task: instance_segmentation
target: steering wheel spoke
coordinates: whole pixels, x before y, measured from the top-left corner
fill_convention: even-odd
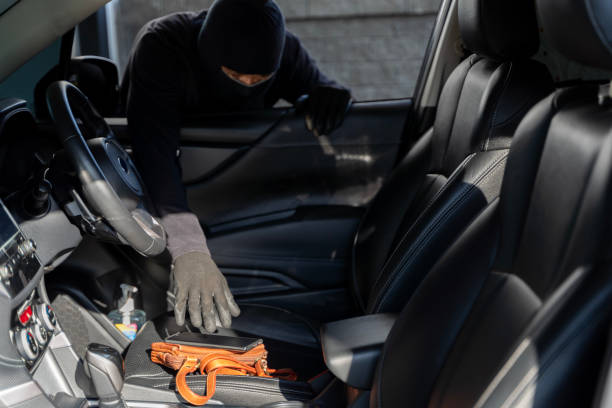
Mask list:
[[[91,105],[85,95],[73,85],[65,81],[58,81],[50,85],[47,94],[47,103],[65,151],[73,167],[80,185],[81,195],[77,194],[80,203],[75,199],[76,205],[81,212],[80,221],[85,229],[102,239],[129,245],[144,256],[156,256],[163,252],[166,246],[166,236],[162,226],[146,209],[149,201],[136,167],[131,158],[115,138],[112,131],[106,122]]]

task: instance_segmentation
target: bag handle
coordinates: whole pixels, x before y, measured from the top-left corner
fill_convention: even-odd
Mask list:
[[[176,386],[179,393],[186,401],[194,405],[205,405],[214,394],[216,386],[216,373],[211,373],[207,376],[206,385],[206,393],[204,396],[197,394],[191,390],[186,381],[186,375],[192,373],[198,369],[199,365],[199,359],[192,357],[187,357],[178,372],[176,378]]]
[[[273,376],[288,380],[296,380],[297,375],[292,369],[282,369],[274,370],[268,368],[266,360],[262,358],[255,361],[253,366],[248,365],[226,354],[210,354],[202,358],[191,356],[186,357],[177,373],[176,380],[176,386],[179,393],[186,401],[194,405],[205,405],[215,393],[217,374],[224,375],[253,375],[269,378]],[[199,367],[201,374],[207,374],[205,395],[200,395],[191,390],[186,380],[186,376],[197,370]]]
[[[264,373],[264,371],[259,361],[255,363],[256,368],[244,364],[236,360],[229,356],[220,354],[212,354],[205,357],[201,360],[195,357],[187,357],[178,372],[176,378],[176,386],[179,393],[185,400],[194,405],[205,405],[215,393],[216,385],[216,378],[217,374],[226,375],[257,375],[269,377],[271,376]],[[188,386],[186,379],[187,375],[197,370],[199,368],[201,373],[207,375],[206,384],[206,392],[203,396],[196,393]]]

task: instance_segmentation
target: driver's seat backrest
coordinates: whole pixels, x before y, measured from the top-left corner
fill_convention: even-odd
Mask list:
[[[487,2],[471,0],[460,0],[458,4],[461,33],[466,47],[474,52],[452,72],[442,91],[434,125],[409,152],[373,201],[361,224],[354,243],[352,265],[353,290],[360,307],[365,313],[399,312],[436,260],[481,209],[498,197],[511,138],[516,127],[526,112],[554,89],[548,70],[541,64],[528,58],[538,50],[539,40],[533,0]]]

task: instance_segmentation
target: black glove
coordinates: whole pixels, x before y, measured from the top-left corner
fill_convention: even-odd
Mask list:
[[[351,94],[349,90],[340,86],[326,85],[319,85],[313,89],[306,102],[306,110],[307,126],[309,130],[319,135],[328,135],[342,124],[345,116],[351,105]]]
[[[174,286],[175,304],[174,309],[176,321],[179,326],[184,325],[186,304],[188,305],[191,323],[197,328],[201,328],[203,321],[205,330],[210,333],[216,331],[216,313],[223,327],[229,327],[231,323],[231,316],[236,317],[240,315],[240,310],[231,293],[226,280],[210,256],[203,252],[190,252],[180,256],[175,260],[172,271]]]

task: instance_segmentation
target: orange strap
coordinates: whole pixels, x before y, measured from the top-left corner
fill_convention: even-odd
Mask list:
[[[177,391],[185,400],[194,405],[205,405],[215,393],[216,385],[216,378],[217,374],[224,375],[250,375],[270,378],[274,376],[288,380],[297,380],[297,375],[292,369],[280,369],[278,370],[268,369],[264,359],[259,360],[255,362],[254,367],[243,363],[230,356],[223,354],[209,354],[200,360],[194,357],[187,357],[183,363],[177,374],[176,381]],[[193,392],[186,382],[186,375],[192,373],[199,368],[201,374],[207,374],[205,395],[200,395]]]
[[[197,394],[192,391],[187,384],[186,379],[186,375],[191,373],[198,369],[199,363],[196,358],[189,357],[188,356],[179,370],[176,377],[176,387],[181,396],[190,403],[196,405],[205,405],[214,393],[216,386],[216,375],[211,375],[207,377],[206,394],[203,396]]]

